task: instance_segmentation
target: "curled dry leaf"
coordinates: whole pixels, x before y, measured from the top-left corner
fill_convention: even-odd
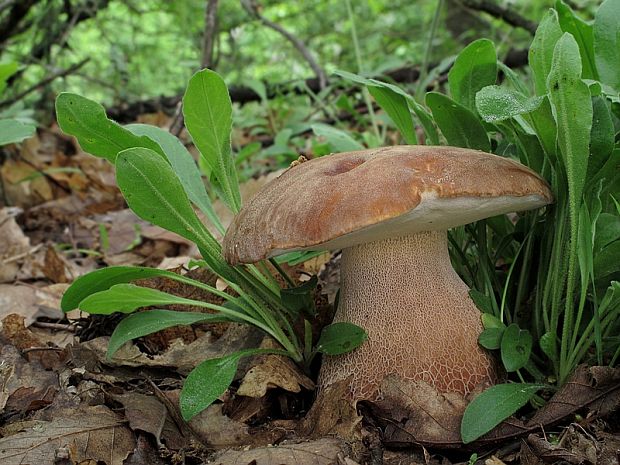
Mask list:
[[[236,394],[256,398],[265,396],[268,389],[275,388],[281,388],[287,391],[295,393],[300,392],[302,387],[308,390],[314,390],[314,382],[302,373],[299,367],[290,358],[271,354],[255,357],[258,361],[245,375]],[[277,348],[276,344],[269,339],[265,339],[261,347],[266,348]]]
[[[88,460],[109,465],[122,465],[124,460],[136,445],[133,434],[122,419],[104,406],[97,406],[56,412],[53,421],[39,421],[21,432],[0,439],[0,463],[7,465],[39,464],[50,463],[50,458],[55,456],[56,452],[61,450],[68,455],[69,463],[82,463]]]
[[[23,232],[17,223],[14,218],[16,210],[9,208],[2,208],[0,211],[0,235],[3,239],[0,242],[0,283],[10,282],[14,280],[20,268],[20,257],[26,256],[30,249],[30,240]]]

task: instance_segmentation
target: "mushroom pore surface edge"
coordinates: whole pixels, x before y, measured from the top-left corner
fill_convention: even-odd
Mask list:
[[[368,332],[368,341],[349,354],[324,358],[318,385],[324,387],[351,376],[351,392],[356,399],[375,399],[383,378],[392,372],[411,380],[427,382],[441,392],[470,393],[477,385],[494,383],[497,375],[493,359],[476,343],[482,328],[479,311],[469,297],[468,289],[451,266],[447,245],[447,229],[498,214],[535,208],[551,203],[552,195],[544,180],[531,170],[511,160],[482,152],[451,147],[397,146],[332,155],[309,161],[290,169],[264,187],[236,216],[226,234],[223,247],[225,258],[232,264],[253,262],[293,250],[320,249],[342,249],[340,303],[333,321],[348,321],[362,326]]]

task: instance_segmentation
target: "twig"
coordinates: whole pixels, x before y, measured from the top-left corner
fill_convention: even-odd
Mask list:
[[[507,24],[527,30],[530,34],[534,35],[536,31],[537,27],[536,23],[524,17],[517,12],[507,7],[502,6],[490,0],[456,0],[464,6],[471,9],[484,12],[507,23]]]
[[[71,324],[54,323],[48,322],[42,322],[36,321],[32,323],[32,326],[40,328],[56,330],[72,332],[76,331],[75,325]]]
[[[56,72],[30,87],[12,98],[8,99],[4,101],[0,102],[0,108],[8,106],[20,100],[31,93],[40,88],[45,86],[57,78],[66,76],[74,72],[86,64],[91,58],[86,58],[79,62],[66,69]]]
[[[315,59],[314,57],[302,40],[295,36],[280,25],[271,21],[260,14],[256,0],[242,0],[242,4],[247,11],[266,26],[277,32],[287,39],[300,53],[308,63],[315,74],[319,81],[319,88],[322,89],[326,87],[327,83],[327,78],[325,72]]]

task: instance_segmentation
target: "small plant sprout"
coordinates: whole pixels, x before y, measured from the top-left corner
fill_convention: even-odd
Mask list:
[[[340,298],[335,321],[358,324],[367,330],[368,341],[351,353],[328,357],[322,366],[319,383],[323,387],[348,377],[352,379],[350,388],[354,398],[375,399],[384,376],[395,373],[407,379],[427,382],[441,392],[469,393],[478,385],[495,383],[497,372],[492,357],[477,344],[482,328],[480,312],[468,295],[469,290],[453,269],[449,259],[446,231],[450,228],[504,213],[539,208],[552,202],[552,195],[545,181],[533,171],[509,159],[471,149],[425,146],[397,146],[343,153],[312,160],[292,168],[266,186],[238,214],[224,238],[224,253],[228,263],[251,263],[289,251],[307,249],[342,249]]]

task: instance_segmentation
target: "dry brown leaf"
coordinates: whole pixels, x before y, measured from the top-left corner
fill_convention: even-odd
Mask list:
[[[67,283],[66,269],[64,260],[59,256],[54,247],[48,246],[45,251],[44,266],[42,271],[45,276],[54,283]]]
[[[356,408],[350,397],[349,380],[345,379],[334,383],[325,389],[319,391],[317,398],[308,413],[300,424],[299,429],[300,436],[314,438],[326,436],[336,436],[349,441],[361,441],[361,425],[362,417],[357,414]]]
[[[249,427],[243,423],[230,419],[222,413],[223,404],[213,404],[190,420],[189,424],[195,434],[204,442],[210,446],[217,449],[227,448],[242,445],[251,444],[253,439],[249,432]]]
[[[100,461],[109,465],[122,465],[124,460],[134,448],[135,442],[132,432],[121,418],[102,405],[56,412],[52,421],[39,421],[31,427],[19,433],[0,439],[0,462],[4,465],[41,464],[52,463],[59,452],[69,455],[70,463],[81,463],[87,460]]]
[[[290,358],[277,355],[270,354],[256,357],[255,363],[245,375],[237,393],[239,395],[256,398],[265,396],[268,389],[277,388],[278,387],[290,392],[296,393],[300,392],[302,387],[308,390],[314,390],[314,385],[313,381],[303,374],[298,366]],[[277,346],[270,338],[266,338],[260,348],[277,348]]]
[[[441,394],[433,387],[422,381],[417,382],[404,379],[396,375],[390,375],[383,380],[381,387],[382,398],[374,402],[368,404],[373,415],[384,428],[384,440],[386,444],[397,446],[407,445],[412,443],[445,447],[460,445],[460,424],[463,413],[467,405],[466,399],[458,393],[451,393]]]
[[[181,433],[169,416],[165,405],[155,397],[135,392],[129,392],[121,395],[110,394],[112,398],[123,405],[125,412],[125,416],[129,422],[130,428],[135,431],[143,431],[152,434],[159,448],[164,444],[169,449],[177,450],[186,446],[186,442]]]
[[[34,206],[53,199],[53,191],[51,186],[45,176],[37,176],[30,180],[24,181],[28,176],[36,175],[40,173],[32,166],[24,161],[7,159],[0,168],[0,175],[3,181],[4,195],[10,205],[18,205],[24,208]]]
[[[31,248],[29,238],[25,235],[20,227],[16,222],[15,217],[21,210],[13,208],[2,208],[0,211],[0,236],[2,239],[0,242],[0,283],[9,282],[14,280],[19,269],[20,260],[28,254]]]
[[[62,313],[59,309],[61,296],[68,286],[65,284],[57,284],[39,288],[35,288],[24,285],[16,285],[0,284],[0,320],[13,313],[22,316],[25,320],[25,326],[30,326],[38,317],[58,318],[62,318]]]
[[[550,444],[548,441],[533,434],[528,436],[527,441],[530,446],[533,453],[545,463],[554,463],[559,462],[574,465],[596,465],[596,448],[594,448],[593,454],[581,451],[577,448],[570,450],[562,446]]]
[[[342,464],[350,451],[347,445],[341,440],[330,438],[324,438],[314,441],[299,443],[284,443],[274,447],[266,447],[245,451],[227,451],[210,461],[214,465],[329,465]]]

